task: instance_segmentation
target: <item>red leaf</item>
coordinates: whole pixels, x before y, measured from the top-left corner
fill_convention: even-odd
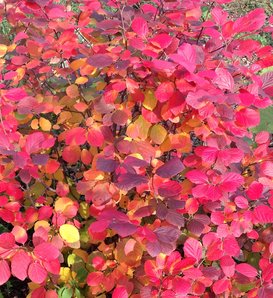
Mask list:
[[[51,243],[45,242],[38,245],[34,248],[34,254],[39,258],[46,261],[50,261],[54,260],[58,258],[60,253],[58,249],[53,245]]]
[[[263,8],[258,8],[251,11],[251,12],[244,16],[238,19],[234,22],[233,29],[234,33],[237,34],[241,32],[253,32],[260,29],[263,26],[266,19],[266,15]]]
[[[151,280],[155,282],[160,279],[162,274],[162,270],[160,270],[154,261],[150,260],[147,260],[144,265],[144,269],[146,274]]]
[[[136,17],[133,21],[131,26],[134,32],[138,34],[139,36],[144,37],[148,34],[148,25],[146,20],[141,17]]]
[[[29,255],[25,252],[21,250],[14,255],[11,261],[11,269],[12,275],[23,281],[27,277],[27,273],[29,265],[31,261],[31,259]]]
[[[90,145],[97,147],[101,147],[104,142],[104,137],[100,129],[91,128],[88,132],[87,139]]]
[[[247,191],[246,192],[247,196],[252,200],[256,200],[260,198],[262,196],[263,190],[263,185],[260,183],[255,181],[251,183]],[[272,174],[271,178],[272,176],[273,178],[273,169],[271,170],[269,169],[273,166],[271,165],[268,166],[270,167],[265,166],[266,173],[267,171]],[[263,170],[260,171],[263,172]]]
[[[234,275],[235,271],[235,261],[229,256],[225,256],[220,259],[220,265],[224,273],[227,277],[232,277]]]
[[[6,283],[9,279],[11,275],[11,273],[9,265],[7,261],[5,260],[0,260],[0,285],[2,285]]]
[[[86,281],[89,286],[97,286],[101,284],[103,282],[104,278],[104,274],[101,272],[92,272],[88,274],[87,279]]]
[[[202,257],[202,246],[200,242],[193,238],[188,238],[185,243],[184,246],[184,252],[186,257],[190,257],[195,258],[198,263]]]
[[[85,136],[86,130],[80,127],[76,127],[76,128],[69,129],[65,135],[65,141],[67,145],[82,145],[86,142],[86,138]]]
[[[220,279],[222,280],[219,280],[214,283],[212,288],[214,293],[217,295],[221,294],[228,291],[228,290],[230,286],[230,281],[225,279]]]
[[[42,267],[40,263],[36,262],[32,262],[34,263],[31,263],[28,269],[28,275],[32,282],[40,284],[43,283],[47,277],[47,271]]]
[[[125,287],[116,287],[113,292],[112,295],[113,298],[127,298],[129,297],[127,291]]]
[[[245,108],[238,111],[235,116],[237,125],[243,127],[253,127],[257,126],[260,122],[260,116],[259,112],[249,108]]]
[[[88,58],[88,63],[93,66],[96,67],[101,68],[106,67],[112,64],[113,62],[113,60],[111,56],[107,54],[96,54]]]
[[[155,92],[155,96],[156,98],[159,102],[163,102],[167,101],[171,98],[174,93],[174,84],[171,82],[162,82],[158,87]]]
[[[236,271],[237,271],[242,274],[250,278],[252,278],[256,277],[258,273],[257,270],[257,269],[250,265],[245,263],[240,264],[236,265]]]
[[[12,249],[15,245],[15,238],[13,234],[11,233],[6,232],[1,234],[0,235],[0,247],[6,249]]]
[[[150,39],[150,41],[154,46],[159,47],[162,49],[164,49],[168,47],[171,43],[172,41],[172,37],[169,35],[165,33],[161,33],[163,34],[159,34],[154,37],[155,38]]]
[[[175,157],[173,158],[165,163],[165,164],[161,166],[156,170],[156,174],[164,178],[170,178],[176,175],[182,171],[185,168],[182,162],[178,157]]]
[[[269,207],[264,205],[259,205],[261,206],[257,206],[254,211],[253,214],[259,224],[273,223],[273,209]]]

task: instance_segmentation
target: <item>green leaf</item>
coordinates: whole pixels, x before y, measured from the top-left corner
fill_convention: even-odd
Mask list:
[[[71,288],[62,287],[58,292],[58,297],[63,298],[72,298],[73,294],[73,289]]]
[[[88,271],[84,268],[79,268],[76,273],[77,273],[77,278],[79,282],[84,282],[86,280],[88,273]]]
[[[268,131],[269,133],[273,133],[273,106],[268,107],[268,108],[260,110],[260,115],[261,121],[260,119],[260,124],[252,129],[253,132],[256,133],[263,131]]]

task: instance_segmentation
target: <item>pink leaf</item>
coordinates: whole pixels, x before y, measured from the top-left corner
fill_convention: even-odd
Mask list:
[[[248,264],[244,263],[236,265],[236,271],[237,271],[242,274],[250,278],[252,278],[256,277],[258,273],[257,272],[256,268],[255,268],[252,266]]]
[[[28,154],[31,154],[36,152],[40,150],[41,150],[41,144],[45,139],[45,137],[43,133],[39,132],[34,132],[26,137],[26,140],[25,149]]]
[[[113,292],[112,295],[113,298],[127,298],[129,297],[125,287],[116,287]]]
[[[231,172],[229,173],[224,174],[220,185],[222,191],[231,192],[235,191],[239,186],[243,184],[244,180],[244,179],[240,174]]]
[[[27,96],[27,94],[24,89],[20,88],[14,88],[9,90],[4,93],[4,98],[8,99],[6,100],[14,101],[18,101]]]
[[[60,253],[58,249],[53,245],[51,243],[45,242],[36,246],[34,250],[34,254],[39,258],[46,261],[50,261],[54,260],[58,258]]]
[[[196,67],[196,61],[197,55],[196,57],[196,52],[195,48],[191,45],[187,43],[184,43],[178,50],[178,54],[171,54],[170,57],[173,61],[181,65],[186,68],[189,72],[193,73]]]
[[[65,18],[67,15],[63,9],[63,6],[59,6],[61,7],[56,7],[51,9],[48,13],[48,16],[50,19]]]
[[[11,269],[12,275],[23,281],[27,277],[27,273],[29,265],[31,261],[31,259],[29,255],[25,252],[21,250],[22,251],[18,251],[13,257],[11,261]]]
[[[259,224],[273,223],[273,209],[269,207],[264,205],[259,205],[261,206],[257,206],[254,211],[253,214]]]
[[[200,242],[193,238],[188,238],[185,243],[184,246],[184,250],[185,256],[190,257],[191,257],[195,258],[198,263],[202,257],[202,246]]]
[[[273,178],[273,162],[269,161],[265,161],[261,163],[260,166],[261,175],[267,176],[271,178]]]
[[[131,26],[133,30],[133,31],[143,38],[144,37],[148,34],[148,25],[146,20],[141,17],[136,17],[133,21]]]
[[[192,182],[196,184],[204,184],[208,182],[208,177],[202,172],[198,170],[192,170],[186,173],[187,180],[188,179]]]
[[[11,275],[11,273],[9,265],[7,261],[5,260],[0,260],[0,285],[2,285],[6,283],[9,279]]]
[[[215,80],[214,78],[214,83],[221,89],[225,89],[230,91],[233,92],[234,88],[234,80],[230,73],[225,69],[223,68],[218,68],[215,70],[216,76]]]
[[[40,263],[36,262],[32,262],[34,263],[31,263],[28,269],[28,275],[32,282],[40,284],[44,282],[47,276],[47,271],[42,267]]]

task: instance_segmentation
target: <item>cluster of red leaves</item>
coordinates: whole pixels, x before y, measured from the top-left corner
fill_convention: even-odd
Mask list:
[[[139,1],[135,0],[93,0],[67,1],[39,0],[5,0],[0,6],[0,14],[11,26],[9,37],[0,36],[0,223],[9,229],[0,236],[0,286],[12,276],[29,282],[31,298],[75,297],[104,297],[111,292],[113,298],[140,297],[257,297],[264,298],[273,297],[273,237],[273,154],[270,134],[263,131],[255,135],[250,130],[260,123],[259,110],[271,105],[273,74],[259,75],[260,70],[273,65],[273,48],[250,38],[262,30],[271,33],[273,18],[267,18],[263,9],[257,9],[236,20],[230,18],[223,5],[232,1],[172,0]]]

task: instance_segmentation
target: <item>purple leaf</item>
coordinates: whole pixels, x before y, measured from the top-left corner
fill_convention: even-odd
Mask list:
[[[88,59],[88,63],[93,66],[96,67],[100,68],[109,66],[110,65],[113,63],[113,59],[107,54],[95,54]]]
[[[97,159],[96,164],[96,169],[101,171],[110,172],[114,172],[118,165],[118,163],[117,161],[113,159],[109,159],[102,157],[101,157]]]
[[[117,187],[119,187],[119,188],[127,191],[133,188],[142,184],[146,184],[148,182],[148,178],[145,176],[138,175],[138,174],[127,173],[125,174],[121,174],[118,178],[118,183],[116,183]]]
[[[112,229],[113,229],[122,237],[126,237],[130,235],[131,235],[136,232],[137,228],[138,227],[128,222],[118,222],[116,223],[111,223],[109,227]]]
[[[170,160],[156,170],[156,174],[163,178],[170,178],[176,175],[182,171],[185,168],[182,162],[178,157],[174,157],[174,158]]]

